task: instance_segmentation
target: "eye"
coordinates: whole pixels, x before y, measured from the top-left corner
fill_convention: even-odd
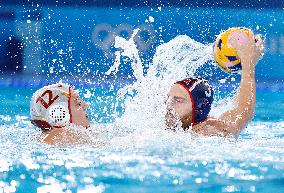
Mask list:
[[[183,99],[177,98],[173,100],[175,101],[173,102],[180,103],[184,103],[185,101]]]
[[[174,101],[179,103],[182,102],[181,99],[179,99],[175,98]]]

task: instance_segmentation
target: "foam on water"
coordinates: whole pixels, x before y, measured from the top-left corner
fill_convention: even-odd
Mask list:
[[[250,124],[239,140],[235,140],[212,137],[211,138],[192,136],[187,133],[162,130],[149,130],[132,132],[119,137],[113,137],[110,141],[99,148],[86,146],[63,146],[53,147],[37,142],[39,135],[39,130],[29,129],[32,125],[28,124],[20,126],[1,126],[0,161],[1,188],[13,187],[20,192],[25,192],[26,185],[33,184],[38,191],[54,190],[54,192],[98,190],[98,192],[111,192],[117,190],[124,191],[129,190],[136,192],[138,187],[147,192],[152,192],[151,184],[160,184],[154,191],[159,192],[165,192],[164,186],[170,186],[166,191],[189,190],[197,191],[200,184],[213,188],[208,192],[213,192],[215,186],[221,187],[214,192],[229,192],[225,190],[234,188],[241,190],[238,192],[253,192],[248,188],[268,190],[262,185],[274,181],[283,177],[284,164],[284,139],[283,135],[284,129],[284,122],[273,123],[257,122]],[[279,185],[268,189],[274,191],[283,191]],[[31,192],[35,192],[31,187]]]

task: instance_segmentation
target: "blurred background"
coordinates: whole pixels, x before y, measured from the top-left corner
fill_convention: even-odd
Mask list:
[[[283,83],[284,72],[283,68],[284,42],[284,2],[280,0],[269,1],[264,0],[214,1],[193,1],[189,0],[177,1],[159,1],[155,0],[147,1],[138,0],[134,1],[94,0],[87,0],[83,1],[71,0],[62,1],[58,0],[49,1],[39,0],[30,0],[24,1],[16,0],[0,2],[0,69],[0,85],[8,85],[13,83],[9,78],[27,76],[20,81],[23,85],[29,77],[48,76],[47,80],[59,78],[63,76],[70,77],[91,77],[95,79],[106,77],[105,73],[114,61],[114,50],[113,45],[114,37],[118,35],[126,38],[130,37],[134,28],[141,28],[135,40],[144,64],[145,73],[150,64],[157,46],[172,39],[178,35],[185,34],[202,43],[212,43],[221,31],[234,26],[242,26],[251,28],[265,37],[266,51],[264,58],[257,67],[257,80],[263,82]],[[124,63],[120,68],[117,78],[130,78],[132,72],[129,64]],[[40,82],[46,78],[40,78]]]
[[[14,93],[11,97],[11,106],[16,100],[19,104],[17,109],[24,109],[25,115],[27,112],[29,97],[34,90],[29,90],[28,94],[23,94],[27,99],[23,101],[19,88],[37,88],[60,80],[75,85],[82,85],[86,87],[106,87],[105,90],[134,81],[130,62],[124,61],[120,66],[117,75],[105,75],[114,61],[115,52],[114,43],[115,36],[120,36],[129,39],[134,29],[139,28],[139,32],[135,39],[144,67],[145,74],[151,63],[157,46],[169,41],[179,35],[186,35],[204,44],[211,44],[220,32],[234,26],[241,26],[250,28],[264,37],[265,41],[265,53],[264,57],[257,66],[256,78],[258,91],[263,90],[258,96],[258,112],[270,112],[259,114],[264,117],[272,117],[278,120],[284,117],[279,111],[272,110],[268,111],[266,105],[268,101],[274,108],[280,105],[284,108],[283,94],[284,88],[283,82],[284,78],[283,62],[284,50],[284,1],[280,0],[269,1],[265,0],[244,0],[234,1],[210,0],[206,1],[190,0],[175,1],[141,0],[132,1],[128,0],[119,1],[111,0],[87,0],[83,1],[73,0],[29,0],[25,1],[15,0],[1,0],[0,8],[0,87],[2,91],[1,100],[4,112],[9,111],[7,99],[10,92]],[[228,77],[233,76],[239,79],[239,75],[230,75],[223,73],[219,68],[200,69],[202,76],[210,75],[210,79],[220,80],[220,76]],[[276,93],[271,100],[271,92]],[[204,73],[214,71],[214,73]]]

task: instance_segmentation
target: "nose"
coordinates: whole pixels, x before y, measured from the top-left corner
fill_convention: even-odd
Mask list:
[[[168,110],[172,110],[173,108],[173,101],[171,97],[169,97],[166,101],[166,109]]]
[[[83,105],[82,106],[85,111],[89,105],[87,102],[83,102]]]

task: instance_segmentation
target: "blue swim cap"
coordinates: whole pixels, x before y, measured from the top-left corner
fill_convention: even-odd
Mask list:
[[[209,85],[208,81],[202,78],[186,78],[186,79],[176,82],[176,84],[178,84],[184,87],[188,92],[190,96],[192,104],[192,110],[193,108],[192,115],[192,121],[193,125],[195,125],[206,120],[210,111],[212,102],[213,102],[213,90],[211,85]]]

